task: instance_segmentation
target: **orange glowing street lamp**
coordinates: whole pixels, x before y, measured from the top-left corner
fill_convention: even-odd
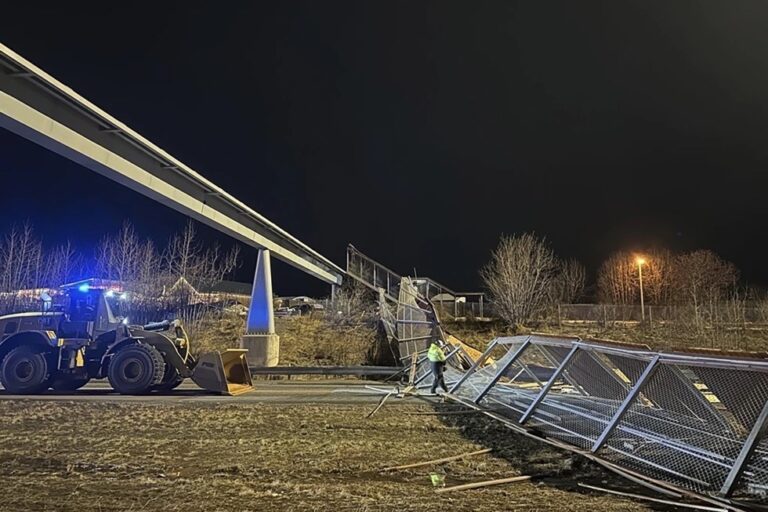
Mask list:
[[[640,292],[641,314],[641,319],[644,324],[645,319],[644,300],[643,282],[642,275],[642,266],[647,263],[644,257],[640,256],[636,256],[636,262],[638,266],[639,282]]]

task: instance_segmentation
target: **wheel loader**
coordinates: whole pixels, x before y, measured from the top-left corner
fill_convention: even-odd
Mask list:
[[[91,288],[87,283],[62,290],[55,303],[48,295],[41,298],[41,311],[0,316],[0,384],[7,392],[15,394],[38,394],[50,388],[59,391],[75,391],[93,379],[107,379],[114,390],[122,394],[138,395],[155,391],[169,392],[181,384],[185,378],[190,378],[203,389],[227,395],[237,395],[253,389],[244,350],[234,349],[218,353],[206,353],[197,358],[193,356],[187,334],[178,320],[158,322],[140,326],[128,324],[128,319],[115,314],[119,307],[120,293],[102,288]]]

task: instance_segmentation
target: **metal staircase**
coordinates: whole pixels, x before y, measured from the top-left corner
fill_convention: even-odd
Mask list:
[[[457,370],[464,370],[470,368],[481,353],[468,346],[455,337],[444,331],[440,322],[440,314],[430,298],[445,293],[454,293],[449,289],[428,278],[417,278],[402,276],[362,253],[350,244],[347,250],[347,275],[365,286],[378,293],[379,316],[390,343],[397,346],[401,363],[410,365],[414,357],[421,362],[430,343],[436,339],[441,339],[451,346],[448,353],[448,363]],[[430,374],[427,365],[418,364],[417,383],[423,380]]]

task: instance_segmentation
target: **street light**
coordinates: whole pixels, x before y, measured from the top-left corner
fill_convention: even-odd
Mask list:
[[[639,280],[640,293],[641,313],[641,319],[644,324],[644,320],[645,321],[644,300],[643,284],[642,275],[642,265],[646,264],[646,260],[642,257],[639,256],[635,259],[638,266]]]

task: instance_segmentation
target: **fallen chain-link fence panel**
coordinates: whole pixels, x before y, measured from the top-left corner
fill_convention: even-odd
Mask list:
[[[768,501],[768,438],[764,438],[768,416],[768,362],[757,359],[681,353],[660,353],[633,346],[540,335],[497,338],[468,370],[465,361],[449,359],[445,374],[451,395],[465,402],[496,411],[509,421],[545,437],[558,440],[583,453],[590,453],[617,466],[678,488],[725,501],[732,500],[760,503]],[[486,365],[483,359],[494,350],[506,350],[505,355]],[[430,366],[420,358],[418,374],[427,381]]]

